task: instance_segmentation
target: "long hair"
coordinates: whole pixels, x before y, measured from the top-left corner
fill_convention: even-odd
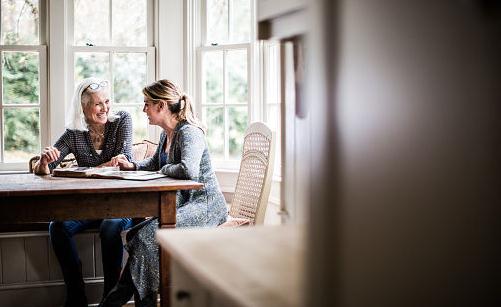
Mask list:
[[[103,84],[103,82],[109,84],[108,81],[92,77],[83,80],[79,83],[75,90],[74,95],[71,101],[67,106],[65,121],[65,127],[71,130],[88,131],[88,126],[83,110],[84,106],[85,106],[89,103],[91,99],[90,95],[97,92],[103,91],[107,91],[109,94],[109,86],[98,86],[98,88],[94,90],[88,87],[92,84]],[[108,114],[108,121],[112,122],[116,120],[118,116],[110,110]]]
[[[182,91],[177,84],[169,80],[164,79],[152,83],[143,88],[143,93],[146,98],[156,104],[161,101],[165,101],[169,109],[178,121],[185,121],[201,129],[206,134],[206,130],[201,122],[196,116],[192,102],[189,96]]]

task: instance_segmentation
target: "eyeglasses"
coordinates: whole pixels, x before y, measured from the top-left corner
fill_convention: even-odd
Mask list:
[[[98,83],[92,83],[87,87],[90,88],[92,90],[96,90],[100,88],[103,88],[108,86],[108,81],[102,81]]]

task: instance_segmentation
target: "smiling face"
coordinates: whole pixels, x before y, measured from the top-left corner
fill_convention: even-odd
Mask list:
[[[165,130],[173,130],[176,126],[179,121],[177,120],[176,115],[172,113],[164,100],[157,101],[153,101],[145,97],[144,102],[143,112],[145,112],[149,121],[149,125],[156,125],[161,127]]]
[[[87,123],[91,125],[96,124],[105,124],[108,120],[108,113],[110,109],[110,101],[106,91],[97,91],[99,92],[90,93],[89,95],[90,99],[85,103],[83,103],[83,110]]]

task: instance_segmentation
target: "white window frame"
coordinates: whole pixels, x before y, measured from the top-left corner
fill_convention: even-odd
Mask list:
[[[73,38],[68,37],[73,31],[73,17],[73,1],[61,0],[40,0],[40,45],[32,46],[1,46],[2,50],[25,51],[40,50],[40,123],[40,139],[42,148],[54,144],[64,131],[64,119],[66,104],[73,94],[74,78],[73,67],[74,63],[73,54],[69,60],[69,55],[82,50],[80,46],[73,50]],[[149,31],[147,38],[148,43],[146,47],[148,53],[147,60],[147,81],[152,82],[157,79],[167,78],[178,82],[181,86],[187,82],[187,73],[185,69],[187,61],[184,44],[171,44],[182,40],[186,32],[182,31],[185,20],[183,16],[188,4],[183,0],[148,0],[147,15]],[[0,163],[0,171],[28,171],[28,161],[20,163]],[[162,128],[154,126],[148,126],[149,139],[157,143]],[[131,47],[111,47],[110,52],[145,51]],[[4,128],[0,118],[0,129]],[[97,51],[96,47],[91,47],[93,51]]]
[[[260,101],[262,101],[262,119],[266,124],[268,121],[268,106],[273,105],[278,106],[279,111],[284,101],[280,91],[280,83],[278,86],[278,100],[273,102],[268,101],[267,84],[269,82],[268,78],[270,66],[269,50],[273,47],[277,47],[281,48],[279,41],[262,41],[261,44],[260,49],[262,53],[261,60],[262,58],[261,67],[261,96]],[[276,145],[274,170],[273,174],[274,180],[281,180],[281,172],[282,168],[281,157],[282,150],[281,149],[281,142],[278,138],[284,135],[282,132],[278,135],[278,131],[275,131],[275,145]],[[278,72],[278,84],[280,82],[280,65],[277,74]],[[279,128],[281,131],[281,122],[282,114],[280,114]],[[281,64],[279,59],[277,65]]]
[[[35,107],[39,108],[40,145],[42,149],[48,141],[49,136],[48,96],[48,82],[47,73],[48,69],[47,42],[46,30],[47,26],[47,5],[46,0],[39,0],[39,45],[0,45],[0,51],[27,52],[37,52],[39,56],[39,105],[29,104],[18,104],[5,106],[3,100],[0,104],[0,136],[2,139],[0,143],[0,171],[17,171],[21,170],[26,171],[28,168],[28,161],[24,162],[16,162],[8,163],[4,162],[4,127],[3,110],[10,108],[31,108]],[[3,92],[2,68],[0,64],[0,96]]]
[[[147,15],[146,19],[147,23],[147,45],[143,47],[107,46],[74,46],[74,32],[73,28],[74,22],[74,0],[69,0],[67,6],[66,14],[67,18],[67,29],[66,42],[68,50],[66,60],[66,79],[70,80],[66,85],[66,99],[71,100],[74,89],[74,65],[75,53],[82,52],[96,53],[94,52],[108,53],[109,59],[109,77],[111,84],[111,101],[114,101],[113,80],[113,54],[118,53],[142,53],[146,54],[146,61],[147,69],[146,73],[147,83],[155,82],[156,72],[156,64],[154,36],[156,31],[154,31],[156,23],[155,20],[154,8],[156,4],[154,0],[146,0],[147,4]],[[154,126],[148,125],[147,134],[146,138],[152,140],[156,140],[158,135],[158,131]],[[110,38],[112,42],[112,9],[111,0],[110,1],[110,16],[109,20]],[[138,107],[138,104],[122,103],[114,105],[117,107]]]
[[[207,35],[206,28],[206,0],[188,0],[186,14],[186,49],[188,53],[186,68],[187,84],[188,84],[195,102],[195,106],[202,121],[204,121],[202,109],[207,106],[215,107],[218,106],[223,107],[224,111],[225,136],[228,136],[228,131],[229,123],[227,120],[228,107],[237,106],[245,106],[242,104],[226,103],[226,101],[219,103],[202,104],[203,99],[202,94],[203,72],[202,74],[203,60],[202,61],[204,52],[219,51],[229,51],[246,49],[248,54],[247,61],[248,98],[247,102],[248,114],[248,124],[262,119],[262,106],[260,103],[260,91],[261,85],[255,81],[259,79],[260,54],[259,42],[255,39],[256,35],[256,0],[251,0],[251,23],[252,25],[250,35],[251,39],[249,43],[228,44],[219,44],[215,46],[205,44]],[[240,160],[229,160],[229,144],[225,138],[224,147],[225,160],[218,160],[212,157],[215,168],[220,170],[235,171],[239,170]],[[227,99],[226,98],[227,83],[225,69],[225,64],[223,61],[223,91],[224,95],[223,100]],[[231,0],[229,0],[229,5],[231,8]]]

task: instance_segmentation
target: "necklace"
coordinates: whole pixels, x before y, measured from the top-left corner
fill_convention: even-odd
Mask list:
[[[105,126],[103,125],[101,126],[93,126],[89,127],[89,132],[92,134],[100,136],[104,136],[105,128]]]
[[[104,140],[105,125],[101,126],[93,127],[89,127],[89,132],[92,142],[96,148],[97,149],[99,149],[101,147]]]

